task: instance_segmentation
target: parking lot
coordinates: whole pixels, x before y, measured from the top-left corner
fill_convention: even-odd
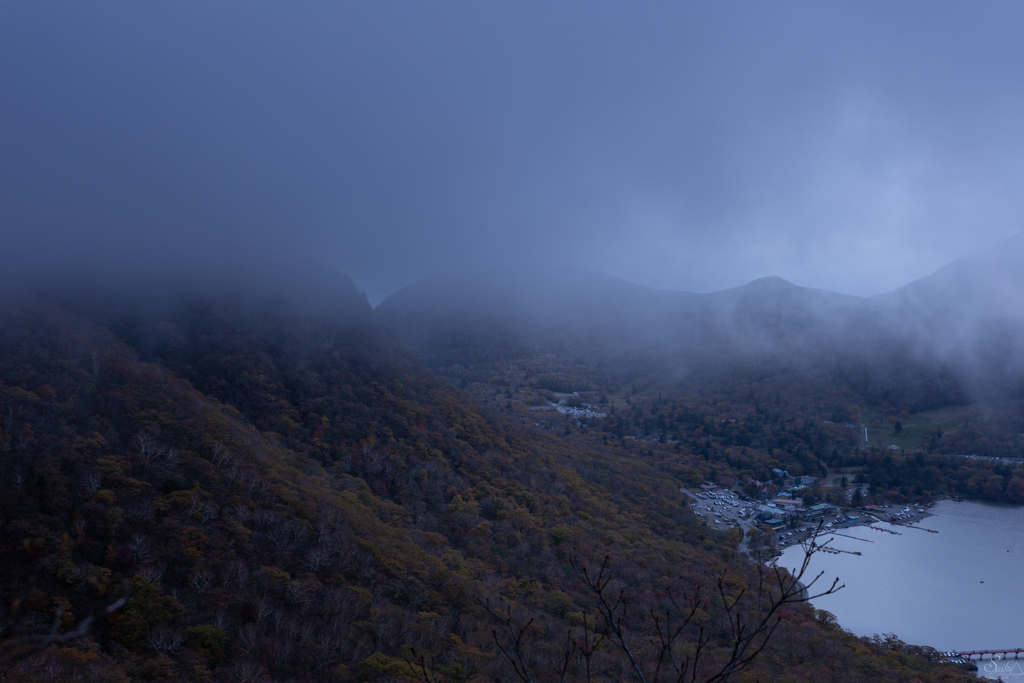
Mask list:
[[[696,514],[704,519],[709,526],[736,528],[744,525],[747,520],[752,519],[752,513],[757,505],[751,501],[742,501],[736,493],[723,489],[714,491],[696,493],[687,491],[694,501],[689,504]]]

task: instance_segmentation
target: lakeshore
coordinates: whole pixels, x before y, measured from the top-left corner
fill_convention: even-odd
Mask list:
[[[1024,603],[1024,587],[1018,579],[1024,559],[1024,508],[980,503],[943,500],[914,520],[928,519],[927,527],[938,533],[927,533],[917,524],[883,522],[850,527],[850,531],[824,534],[830,547],[843,552],[815,554],[811,566],[812,573],[824,572],[823,581],[838,576],[846,586],[840,593],[813,601],[816,607],[834,613],[843,627],[860,636],[893,633],[905,642],[930,646],[941,652],[1024,648]],[[1016,675],[1016,660],[975,662],[981,675]],[[801,547],[786,547],[777,562],[790,569],[802,559]],[[1019,673],[1024,679],[1024,665]]]
[[[1024,553],[1024,508],[946,498],[922,505],[814,506],[810,508],[784,500],[757,502],[729,489],[710,487],[697,492],[682,489],[692,500],[689,507],[711,527],[743,531],[738,550],[756,560],[755,553],[767,553],[791,571],[803,558],[804,544],[817,532],[822,547],[811,562],[812,576],[821,571],[827,584],[836,576],[848,586],[844,595],[815,599],[815,606],[834,613],[844,628],[860,636],[894,635],[909,644],[933,647],[947,663],[969,667],[984,678],[1024,678],[1024,662],[1017,662],[1022,644],[1015,639],[1024,623],[1018,610],[1002,615],[1003,598],[1020,590],[1014,578],[1017,553]],[[995,578],[983,579],[964,578],[963,563],[992,573]],[[1007,558],[984,544],[989,538],[1005,540]],[[957,611],[941,610],[940,604],[957,605]],[[761,548],[749,547],[752,537],[761,541]],[[1010,596],[1010,604],[1022,604]],[[985,550],[996,553],[987,558]]]
[[[886,505],[871,505],[860,507],[823,505],[815,505],[807,508],[792,500],[755,501],[726,488],[714,487],[696,492],[684,488],[680,491],[689,496],[691,509],[707,526],[722,530],[728,529],[739,530],[743,533],[738,550],[748,555],[756,551],[768,553],[779,552],[806,541],[817,531],[820,523],[822,532],[830,534],[860,526],[897,535],[903,532],[874,525],[883,523],[896,527],[903,527],[923,532],[938,533],[935,529],[923,528],[919,523],[932,516],[931,508],[935,503],[896,506]]]

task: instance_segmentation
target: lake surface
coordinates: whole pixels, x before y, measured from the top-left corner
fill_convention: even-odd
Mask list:
[[[875,525],[901,532],[898,536],[864,527],[854,527],[840,532],[872,541],[867,542],[830,534],[832,548],[862,552],[861,556],[818,553],[812,558],[810,577],[822,571],[826,572],[818,582],[826,588],[837,575],[846,587],[834,595],[814,600],[815,607],[834,613],[843,627],[858,635],[893,633],[905,642],[931,646],[940,651],[1009,648],[1024,648],[1024,508],[964,502],[941,501],[932,508],[933,516],[921,521],[920,526],[936,530],[938,534],[882,523]],[[778,563],[788,568],[796,567],[804,556],[798,545],[786,549]],[[1020,661],[1021,678],[1011,675],[1005,680],[1024,680],[1024,657]],[[985,663],[976,661],[980,674],[985,674]],[[1012,658],[1000,664],[1015,666]]]

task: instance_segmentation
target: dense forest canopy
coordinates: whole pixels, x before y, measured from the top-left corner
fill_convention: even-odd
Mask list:
[[[0,662],[9,681],[49,680],[334,681],[434,680],[438,681],[537,680],[667,680],[668,668],[655,673],[657,614],[686,616],[669,650],[701,681],[732,665],[735,618],[751,620],[782,592],[757,592],[765,568],[738,551],[737,532],[708,528],[691,510],[680,488],[709,482],[731,485],[770,480],[774,468],[821,476],[834,466],[861,466],[870,475],[871,495],[914,497],[959,491],[1017,499],[1022,473],[858,448],[857,431],[819,419],[824,404],[835,421],[862,419],[855,389],[753,362],[709,366],[681,391],[659,396],[619,370],[603,375],[584,347],[542,348],[499,359],[484,347],[479,361],[430,370],[393,333],[348,280],[307,272],[281,287],[246,287],[223,279],[204,288],[56,289],[6,299],[0,312],[0,447],[3,619]],[[775,603],[767,646],[726,680],[967,680],[970,675],[895,637],[855,638],[827,614],[797,600]],[[608,415],[588,423],[529,410],[557,389],[603,392]],[[640,659],[634,668],[612,638],[611,622]],[[613,589],[626,602],[601,608]]]

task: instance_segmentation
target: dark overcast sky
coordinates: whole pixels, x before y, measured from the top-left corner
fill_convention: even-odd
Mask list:
[[[593,268],[651,286],[708,291],[774,274],[805,285],[861,294],[886,291],[1021,230],[1024,223],[1024,4],[1009,2],[711,2],[699,3],[509,2],[63,2],[0,0],[0,245],[10,259],[34,266],[45,258],[89,258],[114,250],[150,259],[235,245],[295,246],[347,271],[374,301],[414,279],[461,262]]]

